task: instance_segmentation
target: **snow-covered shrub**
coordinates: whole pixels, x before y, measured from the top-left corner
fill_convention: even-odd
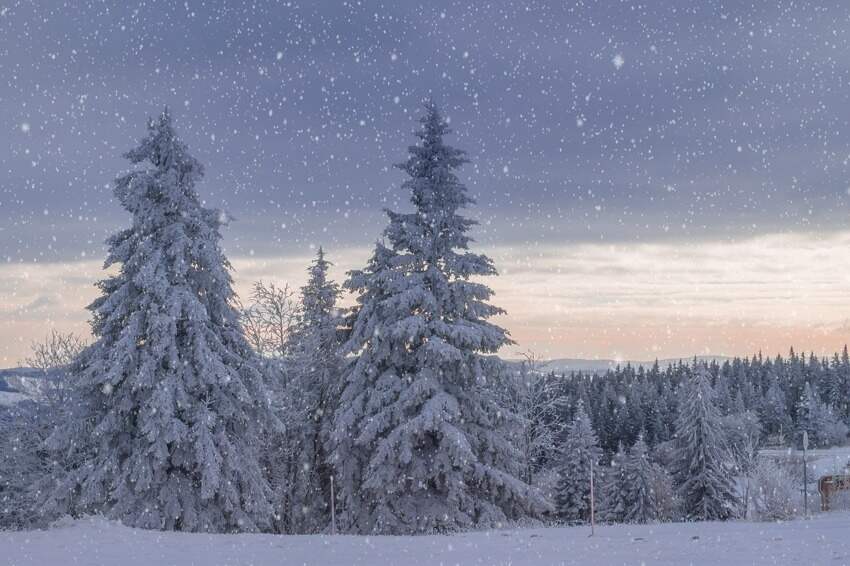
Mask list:
[[[762,458],[755,468],[754,481],[755,492],[753,497],[756,516],[761,520],[769,521],[778,520],[783,520],[793,517],[798,511],[795,504],[799,490],[799,483],[782,467],[773,460],[766,458]]]
[[[10,406],[0,406],[0,528],[15,529],[42,527],[52,518],[39,503],[43,490],[51,485],[51,474],[58,463],[49,455],[44,443],[54,426],[58,407],[46,399],[38,401],[25,400]]]

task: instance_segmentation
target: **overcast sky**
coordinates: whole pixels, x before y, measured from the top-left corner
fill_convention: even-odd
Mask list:
[[[14,365],[49,326],[86,331],[84,304],[93,297],[106,237],[128,219],[111,196],[112,180],[129,165],[120,155],[144,135],[145,119],[169,105],[181,136],[208,172],[199,189],[209,205],[228,210],[237,220],[226,230],[224,245],[234,263],[240,292],[258,277],[301,284],[304,264],[320,243],[337,262],[336,276],[363,264],[385,221],[380,209],[408,207],[394,163],[404,159],[423,97],[433,97],[452,121],[454,144],[468,151],[472,161],[461,174],[479,203],[468,212],[480,220],[476,248],[493,256],[503,274],[493,285],[509,314],[500,320],[520,343],[507,354],[529,347],[548,357],[622,357],[630,359],[797,349],[834,350],[850,337],[850,174],[850,5],[846,2],[699,2],[282,2],[88,3],[67,8],[56,2],[10,3],[0,9],[0,311],[0,365]]]

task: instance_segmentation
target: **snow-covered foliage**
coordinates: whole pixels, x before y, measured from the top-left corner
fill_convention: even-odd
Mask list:
[[[761,458],[754,470],[754,509],[756,517],[765,521],[787,520],[799,512],[796,503],[799,498],[800,484],[786,469],[772,459],[766,458]]]
[[[510,439],[520,454],[523,469],[521,477],[526,483],[538,485],[538,474],[552,468],[557,463],[558,442],[565,428],[567,406],[559,388],[558,378],[552,374],[545,374],[538,371],[538,361],[534,353],[525,353],[519,371],[512,371],[505,365],[498,374],[498,379],[492,381],[501,405],[516,416],[515,424],[508,429]]]
[[[269,528],[272,517],[271,492],[258,456],[266,430],[275,424],[260,370],[241,330],[235,307],[228,263],[219,246],[223,213],[203,207],[195,187],[203,170],[176,135],[168,111],[149,122],[147,136],[125,156],[135,165],[146,164],[116,179],[114,195],[132,216],[132,226],[110,237],[107,266],[118,266],[117,273],[98,283],[102,295],[90,305],[95,342],[80,356],[73,370],[73,397],[62,423],[48,441],[53,451],[71,460],[71,468],[60,475],[48,503],[59,512],[81,513],[99,511],[137,527],[196,531],[249,531]]]
[[[848,427],[836,417],[831,408],[823,403],[816,395],[810,383],[806,382],[797,407],[798,445],[802,444],[802,433],[807,432],[812,447],[823,447],[841,443],[847,439]]]
[[[842,445],[845,441],[840,424],[850,422],[844,403],[828,401],[846,380],[845,371],[850,371],[850,361],[845,370],[844,353],[836,353],[831,359],[797,354],[792,350],[788,356],[739,358],[709,363],[708,368],[712,381],[719,384],[724,398],[722,406],[718,398],[718,410],[724,417],[745,413],[756,413],[761,424],[761,444],[777,446],[799,444],[798,419],[806,414],[797,410],[807,382],[824,410],[819,412],[831,416],[823,430],[834,431],[827,435],[826,445]],[[643,433],[646,443],[653,448],[671,439],[675,431],[675,421],[680,405],[679,390],[701,363],[696,361],[690,364],[680,362],[661,368],[655,363],[648,367],[625,365],[596,375],[582,372],[550,375],[558,385],[558,394],[572,406],[578,398],[584,399],[604,451],[610,455],[615,451],[619,442],[629,445],[635,442],[639,433]],[[561,418],[570,418],[569,411],[563,410]]]
[[[240,321],[247,340],[256,353],[260,356],[281,359],[286,356],[291,336],[290,335],[298,319],[298,307],[294,291],[286,284],[281,287],[273,283],[258,281],[253,284],[250,296],[251,303],[247,306],[239,305]]]
[[[623,496],[625,503],[624,521],[632,523],[643,523],[655,521],[672,519],[675,512],[675,501],[672,501],[672,482],[666,471],[660,466],[649,459],[648,448],[641,435],[629,452],[623,465],[625,474],[625,492]]]
[[[32,354],[26,359],[30,365],[38,370],[38,384],[32,388],[29,397],[8,406],[0,405],[0,528],[22,529],[45,526],[52,516],[41,505],[45,490],[52,489],[52,475],[68,463],[64,454],[49,453],[45,442],[52,432],[63,425],[61,418],[70,400],[66,370],[80,352],[84,341],[75,335],[52,331],[44,341],[32,343]]]
[[[686,517],[691,520],[713,520],[730,518],[736,513],[737,500],[732,482],[733,469],[728,442],[723,429],[721,417],[715,402],[715,396],[707,368],[701,365],[682,393],[682,406],[676,422],[675,460],[673,473]]]
[[[44,453],[42,444],[49,429],[45,425],[45,416],[37,402],[26,400],[8,407],[0,406],[0,529],[19,529],[38,526],[43,526],[44,522],[38,510],[38,490],[49,473],[49,460]]]
[[[559,467],[559,477],[555,494],[556,510],[560,518],[569,521],[587,521],[590,515],[590,485],[591,469],[597,486],[601,478],[599,463],[602,453],[599,443],[589,418],[584,408],[583,402],[579,401],[574,418],[568,430],[561,454],[561,461]]]
[[[86,344],[83,338],[73,333],[63,333],[53,329],[44,340],[33,342],[31,349],[31,353],[23,362],[24,366],[42,370],[44,372],[70,365],[84,349]]]
[[[617,451],[612,457],[610,466],[603,470],[599,490],[599,512],[598,516],[601,521],[616,523],[624,522],[626,514],[630,509],[630,503],[627,499],[628,479],[625,465],[627,457],[624,447],[620,445]]]
[[[781,442],[784,441],[784,436],[792,434],[792,421],[788,410],[786,394],[774,378],[768,387],[758,408],[760,422],[765,433],[773,436]]]
[[[751,512],[752,478],[758,464],[762,433],[762,429],[757,415],[748,411],[740,413],[731,414],[723,418],[723,426],[728,443],[733,466],[736,475],[739,479],[740,503],[741,516],[748,519]]]
[[[343,360],[339,353],[341,317],[336,305],[340,292],[339,286],[328,278],[329,261],[325,259],[324,251],[320,247],[317,257],[308,269],[309,280],[301,290],[299,316],[287,341],[288,360],[274,375],[279,375],[279,382],[274,384],[275,402],[287,430],[275,436],[269,449],[277,528],[282,532],[320,532],[328,526],[330,519],[331,482],[332,470],[329,464],[330,437],[332,430],[332,420],[337,408]]]
[[[658,521],[671,520],[676,517],[677,500],[674,495],[672,481],[666,471],[659,465],[651,461],[648,448],[641,434],[632,448],[626,452],[622,447],[612,456],[611,465],[604,472],[600,493],[599,518],[604,521],[616,523],[644,523]]]
[[[356,356],[344,374],[344,388],[335,420],[333,464],[339,484],[343,527],[350,531],[382,533],[430,532],[499,524],[532,513],[538,505],[536,493],[522,479],[518,452],[500,432],[503,410],[484,386],[487,379],[482,354],[491,354],[510,341],[506,331],[486,320],[502,311],[488,303],[492,290],[472,278],[497,274],[489,257],[469,252],[469,229],[476,223],[458,213],[473,202],[454,171],[466,162],[463,152],[444,143],[449,127],[435,105],[428,104],[417,135],[420,143],[409,148],[410,157],[399,166],[409,177],[402,187],[412,194],[413,212],[405,213],[387,211],[390,221],[365,270],[352,272],[344,287],[358,295],[345,352]]]

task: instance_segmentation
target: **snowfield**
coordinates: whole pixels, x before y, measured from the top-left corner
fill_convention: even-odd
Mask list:
[[[150,531],[127,528],[100,518],[89,518],[66,523],[46,531],[0,532],[0,561],[5,566],[83,565],[88,566],[250,566],[313,565],[329,566],[428,565],[575,565],[587,566],[610,565],[731,566],[752,565],[849,565],[850,559],[850,512],[820,514],[811,519],[780,523],[757,523],[743,522],[600,526],[592,538],[587,527],[499,530],[443,536],[406,537],[241,535],[213,535]]]

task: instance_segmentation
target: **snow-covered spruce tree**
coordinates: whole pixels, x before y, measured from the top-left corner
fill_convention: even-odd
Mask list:
[[[475,223],[458,212],[473,202],[453,171],[466,162],[463,152],[443,142],[450,129],[435,105],[428,103],[417,135],[421,142],[409,148],[410,157],[399,166],[409,177],[402,187],[412,193],[413,213],[387,212],[390,222],[383,234],[388,244],[378,243],[365,271],[352,271],[345,287],[358,295],[345,350],[358,356],[345,372],[344,388],[335,420],[333,460],[339,487],[342,528],[361,533],[421,533],[495,524],[525,516],[541,503],[533,489],[518,479],[520,458],[502,433],[501,423],[506,416],[486,387],[485,357],[510,342],[506,331],[486,320],[503,311],[487,303],[492,290],[471,278],[497,274],[489,257],[469,252],[469,230]]]
[[[147,136],[125,156],[134,164],[148,164],[117,178],[114,193],[132,217],[132,226],[109,238],[107,266],[119,265],[117,273],[98,283],[103,295],[91,304],[95,341],[82,355],[75,366],[73,402],[69,418],[49,439],[49,446],[79,462],[61,477],[49,501],[60,511],[75,513],[100,512],[135,527],[192,531],[254,531],[269,528],[272,512],[269,487],[257,455],[266,427],[275,426],[262,376],[237,321],[228,263],[218,246],[224,214],[202,206],[195,188],[203,169],[176,136],[168,110],[149,122]]]
[[[625,478],[625,492],[623,497],[625,502],[625,512],[622,520],[629,523],[646,523],[662,519],[662,514],[659,508],[659,499],[656,493],[656,486],[660,483],[669,483],[669,479],[665,471],[659,466],[650,461],[648,455],[648,448],[643,438],[641,434],[629,452],[623,465]]]
[[[561,463],[559,467],[559,478],[555,490],[556,510],[560,518],[569,521],[587,521],[590,516],[590,484],[591,462],[593,462],[594,481],[597,486],[601,476],[598,470],[598,463],[602,454],[597,437],[583,403],[580,399],[574,419],[569,428],[561,455]]]
[[[802,447],[802,436],[804,431],[808,433],[809,439],[812,445],[818,447],[825,447],[844,442],[847,435],[847,427],[836,417],[831,408],[822,403],[809,382],[806,383],[797,406],[797,444]]]
[[[611,523],[620,523],[625,521],[625,517],[628,510],[627,492],[628,488],[625,463],[627,456],[621,443],[612,458],[610,466],[603,471],[599,494],[599,516],[600,520]]]
[[[693,520],[721,520],[734,516],[737,502],[733,486],[733,467],[720,413],[714,402],[714,395],[708,370],[704,365],[696,368],[696,374],[684,387],[681,397],[681,406],[675,428],[674,476],[686,518]]]
[[[823,433],[824,418],[823,417],[823,408],[810,383],[806,382],[801,396],[797,404],[796,418],[797,424],[797,435],[796,444],[802,446],[802,438],[803,432],[807,432],[810,441],[812,445],[817,447],[822,445],[821,437]]]
[[[766,435],[773,436],[782,442],[785,436],[792,434],[792,421],[788,411],[786,396],[775,376],[771,375],[769,385],[764,396],[759,405],[759,418]]]
[[[276,505],[287,501],[286,508],[277,510],[285,532],[320,532],[329,523],[330,483],[332,472],[329,466],[330,437],[332,430],[332,419],[340,392],[340,379],[343,361],[339,353],[341,319],[336,303],[340,294],[339,286],[327,277],[331,264],[325,257],[323,249],[319,248],[317,256],[308,269],[308,282],[301,290],[300,314],[288,341],[290,354],[286,372],[292,381],[287,390],[286,404],[293,404],[291,413],[299,418],[297,422],[290,420],[287,427],[287,444],[293,448],[284,461],[288,471],[282,481],[275,482],[276,491],[284,489],[287,495],[275,499]]]

